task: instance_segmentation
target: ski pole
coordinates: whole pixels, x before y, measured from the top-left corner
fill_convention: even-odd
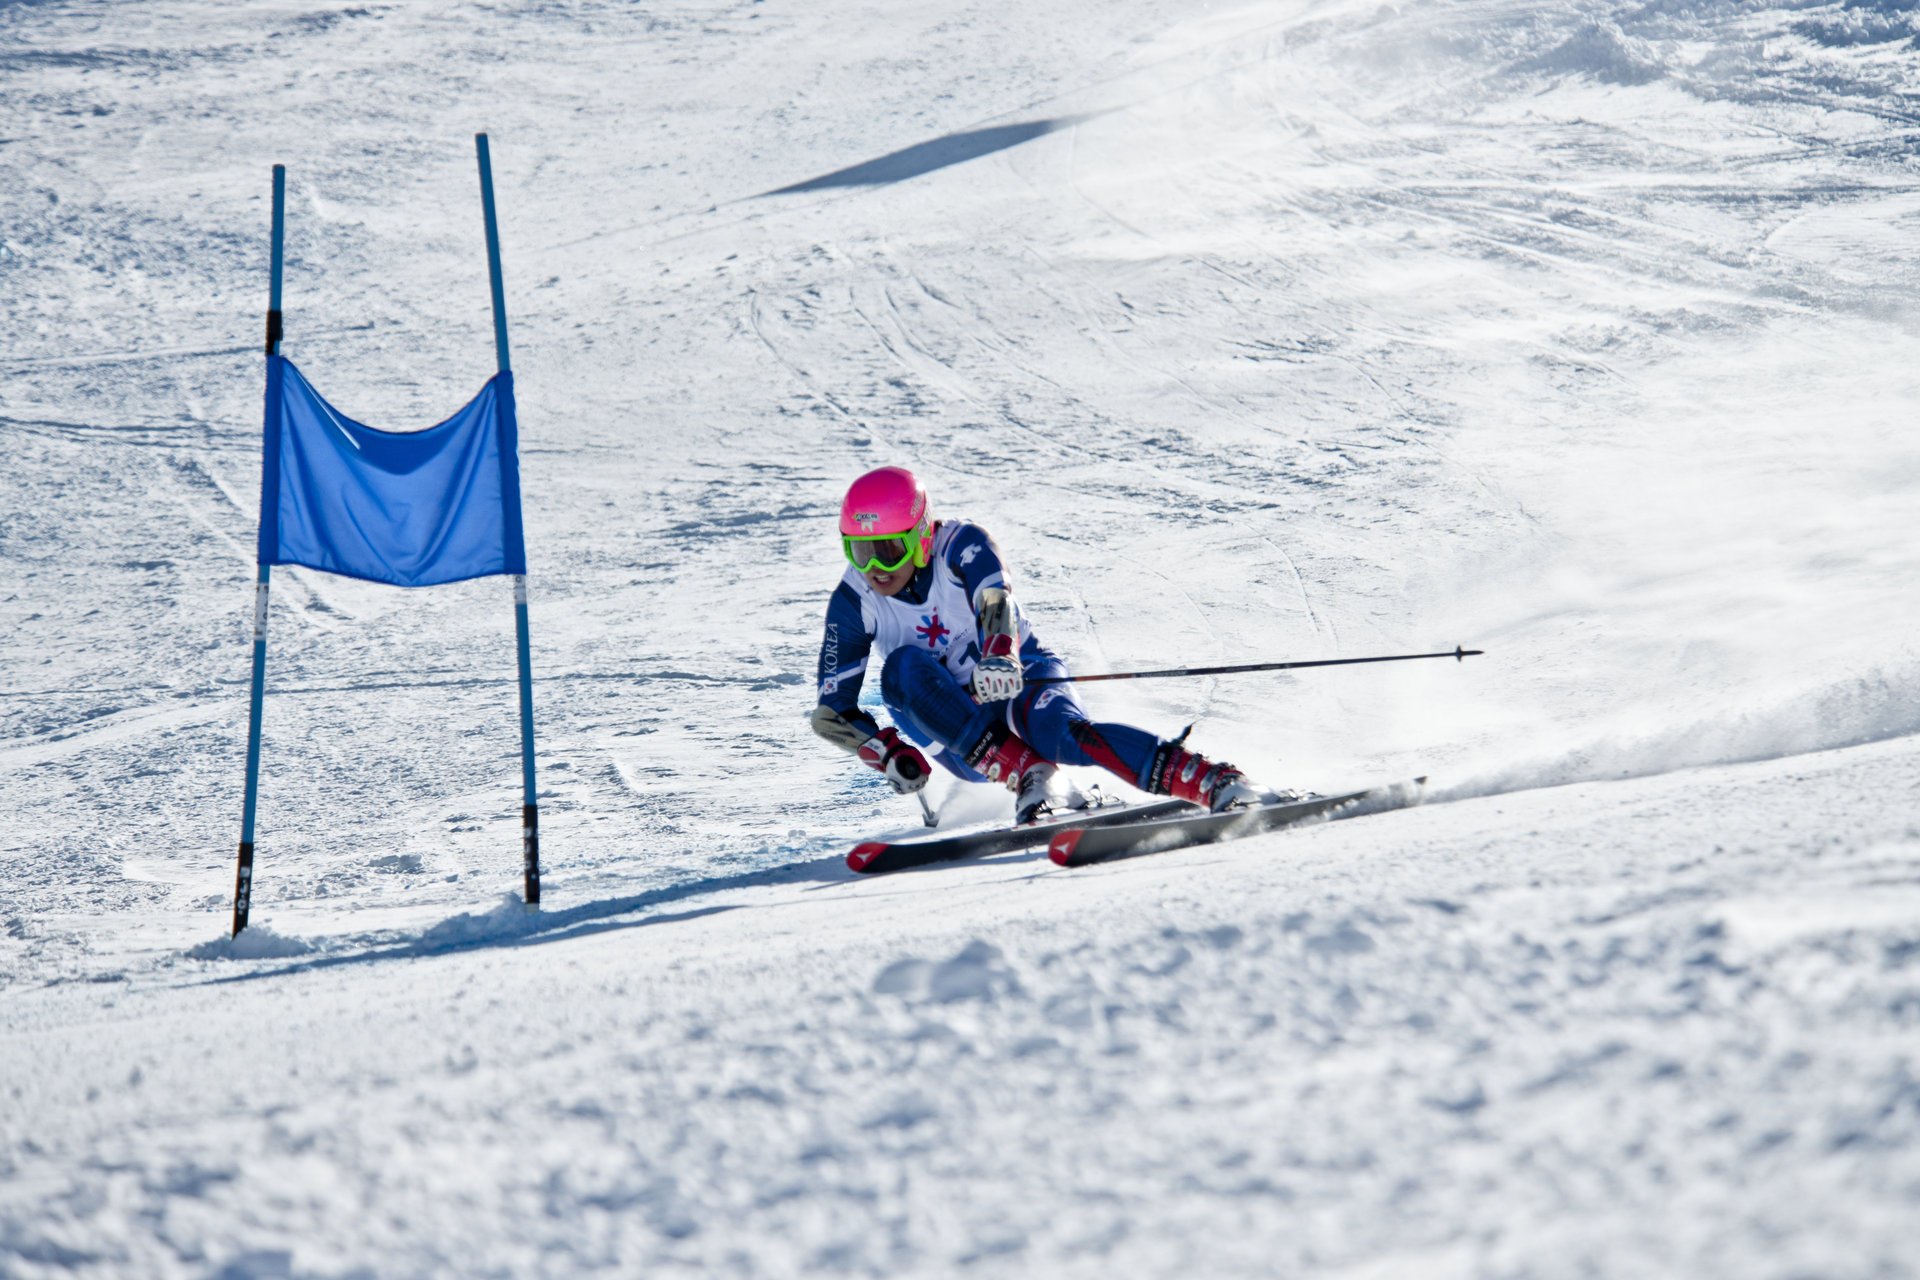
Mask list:
[[[1457,646],[1455,650],[1442,652],[1323,660],[1260,663],[1147,671],[1122,672],[1056,677],[1042,677],[1026,680],[1031,685],[1133,679],[1189,677],[1216,675],[1441,658],[1453,658],[1460,662],[1467,656],[1483,655],[1483,650],[1465,650]]]

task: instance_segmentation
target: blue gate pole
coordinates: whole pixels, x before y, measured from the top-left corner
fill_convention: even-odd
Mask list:
[[[239,845],[232,928],[235,937],[247,926],[250,909],[266,660],[270,565],[263,561],[258,564],[254,609],[253,647],[249,723],[242,832]],[[283,330],[281,305],[284,250],[285,166],[276,164],[273,168],[270,286],[270,303],[266,323],[265,355],[276,357]],[[263,502],[262,519],[275,515]]]
[[[525,574],[512,575],[514,596],[523,774],[523,852],[525,901],[531,909],[540,903],[540,869],[527,585]],[[502,271],[487,134],[478,133],[476,143],[485,226],[498,371],[510,373]]]

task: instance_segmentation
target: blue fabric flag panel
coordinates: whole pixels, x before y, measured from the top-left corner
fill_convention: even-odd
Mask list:
[[[424,586],[488,575],[526,573],[517,456],[517,428],[510,371],[497,374],[467,406],[441,424],[417,432],[385,432],[348,419],[325,401],[285,357],[269,357],[259,557],[261,564],[292,564],[399,586]]]

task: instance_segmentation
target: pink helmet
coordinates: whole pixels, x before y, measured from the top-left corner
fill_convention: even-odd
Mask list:
[[[898,536],[913,543],[914,564],[924,568],[931,555],[934,531],[925,488],[910,471],[899,467],[882,467],[858,477],[849,488],[841,508],[839,527],[843,540]]]

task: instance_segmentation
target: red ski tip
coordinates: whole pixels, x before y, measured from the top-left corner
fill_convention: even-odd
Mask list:
[[[879,842],[868,842],[857,846],[848,854],[847,861],[848,868],[855,872],[865,872],[870,864],[889,846]]]
[[[1081,828],[1062,832],[1055,836],[1049,844],[1049,857],[1055,864],[1063,867],[1068,866],[1073,853],[1084,832]]]

